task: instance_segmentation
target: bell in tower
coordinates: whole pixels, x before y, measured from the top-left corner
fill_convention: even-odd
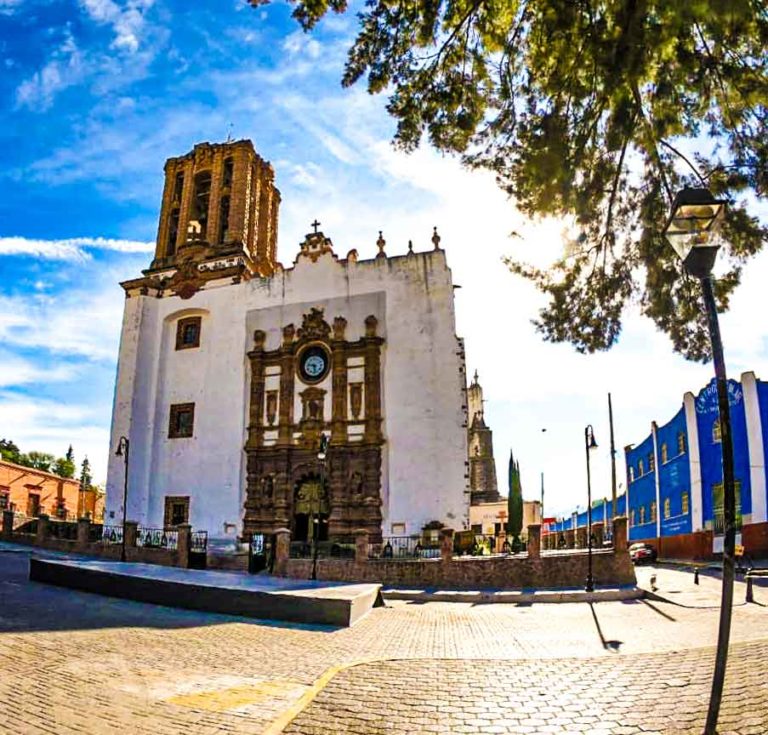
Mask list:
[[[183,261],[201,262],[231,256],[243,256],[251,275],[268,276],[274,272],[276,261],[277,227],[280,194],[274,185],[274,172],[271,165],[260,157],[248,139],[220,144],[200,143],[187,155],[168,159],[165,165],[165,182],[155,255],[148,273],[176,267]]]

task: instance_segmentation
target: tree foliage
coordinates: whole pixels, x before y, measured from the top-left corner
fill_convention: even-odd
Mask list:
[[[762,248],[768,232],[743,204],[749,196],[765,197],[768,184],[768,96],[767,73],[768,9],[760,0],[368,0],[343,76],[344,86],[366,77],[369,92],[389,94],[388,111],[397,120],[396,144],[407,151],[416,148],[425,136],[438,150],[460,153],[468,166],[490,169],[524,214],[567,217],[574,229],[561,258],[544,270],[509,258],[508,267],[534,283],[549,299],[535,323],[547,340],[571,342],[582,353],[610,348],[619,336],[624,308],[632,301],[672,339],[675,349],[692,359],[706,359],[709,349],[698,285],[685,275],[660,234],[675,192],[685,184],[708,187],[731,202],[723,229],[728,268],[715,287],[720,308],[726,309],[745,262]],[[299,0],[293,14],[305,29],[311,29],[327,11],[344,12],[344,0]]]
[[[83,491],[88,491],[92,485],[92,475],[89,461],[86,455],[81,465],[80,480],[80,489]]]
[[[508,470],[508,511],[507,533],[513,537],[513,543],[518,546],[523,523],[523,501],[519,465],[514,459],[512,451],[510,451],[510,456]]]
[[[4,439],[0,439],[0,458],[6,461],[17,463],[20,455],[19,447],[11,440],[9,440],[2,438]]]

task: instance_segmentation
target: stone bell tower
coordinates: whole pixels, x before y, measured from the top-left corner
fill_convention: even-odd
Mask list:
[[[498,491],[491,429],[484,422],[483,393],[476,370],[473,381],[467,389],[469,416],[469,433],[468,440],[470,471],[471,504],[499,501],[501,496]]]
[[[185,155],[167,160],[165,166],[165,181],[155,255],[148,272],[161,271],[191,260],[199,264],[221,260],[225,257],[242,257],[243,275],[269,276],[274,272],[276,261],[277,228],[280,194],[274,185],[274,172],[272,166],[257,154],[250,139],[219,144],[201,143]]]

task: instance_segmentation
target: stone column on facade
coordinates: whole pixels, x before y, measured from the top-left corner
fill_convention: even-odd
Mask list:
[[[88,546],[89,542],[90,528],[91,523],[89,517],[82,517],[77,519],[77,533],[76,546],[78,550],[85,550]]]
[[[46,514],[40,514],[38,518],[36,538],[35,544],[39,546],[44,545],[45,541],[48,537],[49,531],[49,516]]]
[[[369,540],[368,531],[365,529],[357,529],[355,532],[355,561],[358,563],[367,561],[368,557],[368,548]]]
[[[373,315],[369,315],[365,321],[366,332],[363,341],[365,346],[364,383],[365,425],[364,441],[368,443],[379,443],[381,439],[381,409],[380,356],[380,349],[383,339],[376,336],[378,321]]]
[[[14,513],[12,510],[4,510],[2,518],[2,533],[4,537],[10,537],[13,531]]]
[[[613,519],[613,540],[614,550],[623,551],[628,548],[627,537],[627,516],[620,516]]]
[[[346,320],[342,317],[337,317],[333,322],[334,338],[331,344],[333,355],[331,417],[331,445],[337,445],[347,444],[347,408],[348,374],[345,336]]]
[[[293,422],[295,367],[295,358],[293,348],[293,344],[295,333],[295,327],[291,324],[283,328],[283,354],[280,359],[281,370],[280,379],[279,408],[279,421],[277,446],[288,447],[293,444]]]
[[[130,521],[126,521],[124,530],[125,536],[125,544],[126,548],[135,548],[137,544],[138,528],[138,522],[128,520]]]
[[[219,232],[220,208],[220,204],[222,193],[223,163],[223,154],[221,149],[214,149],[210,165],[211,181],[209,193],[208,214],[206,232],[206,241],[217,246],[219,243],[218,236]]]
[[[592,527],[592,533],[594,538],[593,545],[596,548],[602,548],[604,541],[604,526],[603,522],[593,522]]]
[[[454,530],[449,528],[443,528],[440,533],[441,539],[441,544],[440,549],[442,562],[449,562],[453,560],[454,538]]]
[[[281,528],[276,531],[274,567],[274,574],[277,576],[286,576],[287,572],[288,561],[290,556],[290,530],[287,528]]]
[[[185,568],[189,567],[189,555],[191,544],[191,532],[192,528],[190,524],[180,524],[177,528],[177,549],[178,561],[177,566]]]
[[[541,524],[531,524],[527,526],[528,533],[527,544],[527,554],[529,559],[536,559],[540,558],[541,553]]]
[[[194,195],[194,164],[193,160],[186,160],[176,172],[183,172],[184,178],[184,184],[182,192],[182,197],[179,215],[179,232],[176,250],[178,252],[180,246],[186,242],[188,238],[188,226],[191,218]]]

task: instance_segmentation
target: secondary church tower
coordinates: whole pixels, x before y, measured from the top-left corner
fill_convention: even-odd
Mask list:
[[[353,249],[342,258],[315,221],[288,268],[277,261],[277,229],[280,198],[271,168],[246,140],[222,144],[201,143],[186,155],[167,160],[155,256],[141,277],[122,283],[126,295],[112,426],[112,446],[123,435],[130,440],[127,517],[146,527],[171,527],[185,522],[216,537],[242,538],[288,526],[294,539],[308,539],[313,522],[319,523],[321,538],[346,535],[364,527],[373,538],[417,533],[434,521],[456,529],[467,528],[469,500],[467,442],[466,385],[463,342],[456,337],[452,277],[436,231],[427,250],[389,257],[380,232],[377,257],[363,261]],[[112,456],[107,483],[107,522],[122,521],[123,460]],[[322,435],[329,443],[325,459],[317,457]]]

